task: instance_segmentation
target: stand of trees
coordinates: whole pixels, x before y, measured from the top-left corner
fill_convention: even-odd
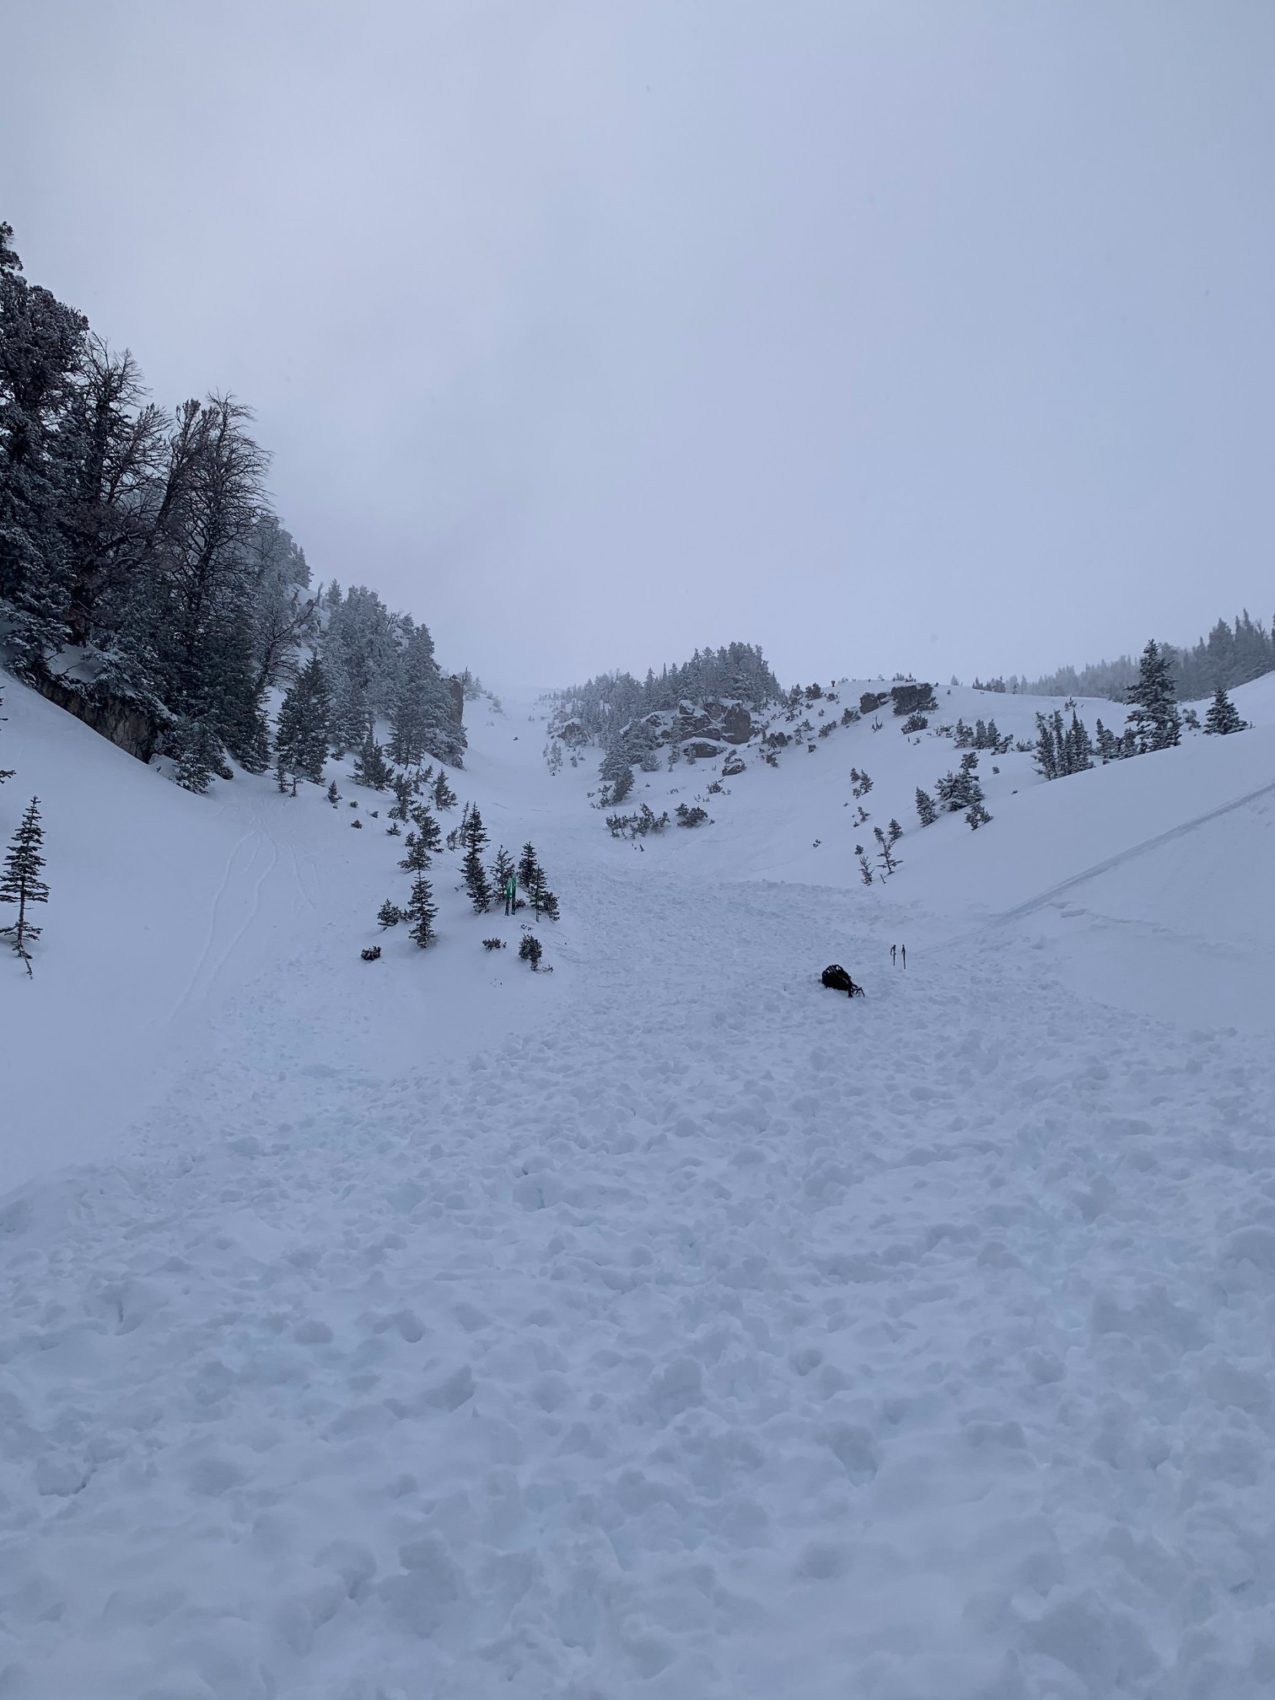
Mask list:
[[[1268,629],[1244,610],[1231,623],[1221,618],[1207,635],[1190,648],[1157,644],[1173,676],[1177,701],[1195,701],[1213,694],[1219,687],[1228,690],[1275,670],[1275,620]],[[980,688],[1020,690],[1028,694],[1105,697],[1121,701],[1130,678],[1140,666],[1134,658],[1124,655],[1116,659],[1082,667],[1066,667],[1036,680],[991,681]]]
[[[113,350],[80,313],[26,278],[8,224],[0,224],[0,651],[15,672],[38,685],[72,665],[77,692],[137,709],[155,730],[155,747],[174,758],[181,781],[198,790],[232,757],[250,771],[264,771],[272,756],[266,705],[270,689],[292,681],[299,652],[318,648],[330,705],[321,740],[337,749],[362,748],[377,714],[390,719],[404,762],[427,752],[455,763],[463,752],[461,690],[440,674],[427,628],[388,610],[371,590],[312,592],[306,555],[270,508],[265,482],[270,457],[254,438],[252,412],[232,395],[213,392],[168,410],[150,399],[132,352]]]
[[[681,702],[738,701],[756,709],[781,697],[780,687],[759,646],[735,642],[716,650],[696,650],[688,663],[663,667],[658,675],[650,669],[642,682],[626,672],[603,674],[559,694],[555,718],[559,723],[577,722],[593,741],[609,745],[612,735],[644,715],[663,710],[675,710]]]

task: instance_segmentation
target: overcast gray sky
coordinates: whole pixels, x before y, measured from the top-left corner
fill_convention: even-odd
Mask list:
[[[1191,641],[1220,613],[1275,610],[1275,6],[1268,0],[1090,4],[883,0],[468,0],[208,0],[12,0],[3,8],[0,202],[27,270],[137,354],[159,400],[227,387],[255,406],[279,510],[321,577],[368,583],[431,624],[443,659],[503,682],[563,683],[608,667],[644,668],[735,637],[762,643],[785,682],[843,672],[1031,672],[1139,647],[1149,634]]]

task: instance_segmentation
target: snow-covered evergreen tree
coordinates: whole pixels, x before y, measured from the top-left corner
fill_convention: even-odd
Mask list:
[[[502,897],[507,881],[516,871],[514,859],[502,844],[498,849],[490,870],[492,888],[498,900]]]
[[[317,656],[312,656],[286,694],[280,710],[276,735],[276,750],[290,771],[315,783],[322,784],[328,744],[328,730],[331,718],[330,699],[323,665]]]
[[[213,777],[219,769],[221,756],[220,745],[206,719],[198,718],[181,722],[170,737],[170,742],[178,752],[173,775],[180,786],[197,794],[205,794]]]
[[[87,321],[44,289],[27,283],[12,243],[12,226],[0,223],[0,604],[6,628],[6,645],[18,668],[28,676],[36,675],[67,636],[72,570],[61,520],[70,496],[59,434],[66,415],[87,332]]]
[[[517,871],[520,885],[525,892],[529,893],[534,886],[539,869],[537,853],[532,843],[528,841],[524,845],[520,854]]]
[[[404,910],[387,898],[380,907],[377,917],[378,924],[383,931],[396,925],[406,918]]]
[[[1127,723],[1141,755],[1180,744],[1181,723],[1169,658],[1152,639],[1147,643],[1139,664],[1139,678],[1126,690],[1126,698],[1131,707]]]
[[[415,804],[409,812],[418,836],[430,855],[438,854],[443,849],[443,837],[439,823],[425,804]]]
[[[436,936],[434,924],[438,911],[432,897],[432,887],[422,871],[414,879],[406,911],[406,919],[410,922],[409,935],[419,947],[426,948]]]
[[[354,765],[353,776],[355,782],[374,790],[382,790],[390,783],[391,770],[386,760],[384,748],[376,740],[369,729]]]
[[[433,786],[433,798],[435,808],[442,812],[454,808],[458,799],[456,794],[448,782],[446,771],[440,767]]]
[[[430,854],[415,831],[409,831],[404,840],[404,854],[399,863],[400,868],[411,873],[425,872],[430,865]]]
[[[1203,729],[1207,735],[1229,735],[1246,729],[1246,722],[1242,719],[1224,687],[1220,685],[1216,688],[1213,700],[1206,714]]]
[[[618,804],[625,800],[632,791],[634,783],[634,772],[625,746],[621,741],[604,758],[600,765],[599,774],[603,787],[601,800],[604,806]]]
[[[28,974],[32,974],[30,944],[41,936],[42,928],[32,923],[27,911],[36,904],[47,903],[50,889],[41,877],[45,862],[42,852],[43,830],[37,798],[33,796],[10,843],[0,877],[0,904],[18,905],[15,920],[0,928],[0,936],[10,939],[13,950],[25,964]]]
[[[963,754],[959,771],[942,776],[935,785],[939,800],[949,812],[967,810],[983,803],[983,792],[978,773],[978,754],[972,749]]]
[[[462,866],[463,880],[475,912],[482,913],[491,908],[492,892],[482,858],[482,852],[488,841],[480,812],[476,807],[471,807],[463,836],[465,854]]]
[[[918,787],[915,796],[915,803],[920,823],[924,827],[934,823],[937,818],[937,808],[931,796],[925,791]]]

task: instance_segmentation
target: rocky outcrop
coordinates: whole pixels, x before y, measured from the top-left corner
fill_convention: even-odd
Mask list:
[[[672,740],[682,742],[689,738],[714,739],[727,744],[737,745],[747,743],[755,730],[750,712],[743,704],[708,701],[697,707],[685,702],[679,707],[672,729]]]
[[[711,743],[701,739],[690,739],[682,743],[683,754],[693,760],[703,759],[708,760],[716,759],[724,754],[723,746],[719,743]]]
[[[727,757],[721,770],[723,777],[733,777],[745,771],[747,765],[737,750],[733,750]]]
[[[886,703],[890,700],[890,692],[884,692],[878,693],[866,692],[861,695],[860,702],[860,710],[863,715],[873,714]]]
[[[160,728],[154,720],[136,705],[92,691],[61,676],[48,675],[33,680],[34,687],[45,697],[139,760],[149,762],[156,750]]]

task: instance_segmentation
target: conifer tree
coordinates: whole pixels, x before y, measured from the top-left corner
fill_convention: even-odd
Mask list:
[[[919,787],[916,789],[915,802],[918,816],[923,827],[933,824],[937,818],[937,811],[935,803],[928,793]]]
[[[518,864],[518,880],[524,891],[530,892],[534,887],[539,867],[536,850],[529,840],[523,845]]]
[[[977,770],[978,766],[978,754],[971,749],[962,756],[959,772],[946,774],[937,781],[936,788],[940,801],[948,811],[954,812],[971,808],[982,803],[983,793]]]
[[[11,841],[0,877],[0,903],[17,904],[18,912],[15,921],[0,929],[0,937],[10,938],[14,952],[26,965],[28,976],[32,974],[29,944],[41,936],[42,928],[29,921],[27,911],[32,905],[48,902],[49,889],[40,876],[45,863],[42,853],[43,833],[37,798],[33,796]]]
[[[330,782],[326,795],[329,802],[334,808],[338,805],[340,800],[340,794],[335,779]]]
[[[1126,698],[1132,709],[1128,723],[1139,753],[1149,753],[1180,744],[1181,722],[1169,658],[1152,639],[1147,643],[1140,661],[1138,680],[1126,690]]]
[[[430,853],[417,832],[408,832],[404,842],[405,854],[398,864],[403,870],[415,874],[427,871],[430,865]]]
[[[899,822],[895,818],[891,818],[888,824],[888,840],[891,845],[897,842],[902,835],[903,830]]]
[[[522,938],[519,948],[519,958],[529,962],[533,972],[538,970],[543,950],[540,940],[528,932]]]
[[[174,778],[179,785],[196,794],[206,794],[213,775],[218,771],[221,757],[220,746],[207,721],[202,718],[185,722],[179,730],[180,752],[174,768]]]
[[[389,817],[394,820],[406,821],[411,804],[413,790],[411,782],[405,773],[396,773],[391,782],[395,797],[395,802],[389,811]]]
[[[445,769],[440,767],[433,789],[434,806],[441,812],[454,808],[457,801],[457,796],[448,783]]]
[[[509,879],[516,871],[514,860],[502,844],[498,849],[491,868],[491,883],[497,898],[502,897],[506,885]]]
[[[354,765],[353,776],[356,783],[375,790],[382,790],[390,783],[391,771],[383,749],[369,729]]]
[[[1104,764],[1121,759],[1125,753],[1121,740],[1099,718],[1096,723],[1096,738],[1098,754]]]
[[[537,865],[534,878],[530,889],[529,900],[537,921],[543,914],[556,921],[559,917],[559,905],[555,894],[548,888],[546,877],[542,868]]]
[[[378,924],[384,930],[399,924],[405,917],[404,910],[387,898],[380,907],[377,917]]]
[[[476,913],[486,912],[491,907],[492,895],[481,853],[488,840],[479,810],[472,806],[463,836],[466,850],[462,868],[464,883]]]
[[[328,725],[331,717],[327,682],[322,664],[317,657],[311,657],[286,694],[280,710],[276,738],[276,750],[291,772],[321,785],[327,752]]]
[[[599,773],[603,784],[602,803],[619,804],[632,792],[634,781],[633,770],[624,745],[621,741],[609,752],[600,765]]]
[[[433,902],[431,886],[421,871],[415,876],[405,916],[411,923],[408,934],[419,947],[426,948],[436,936],[433,924],[437,914],[437,909]]]
[[[1207,735],[1229,735],[1246,729],[1246,724],[1239,714],[1224,687],[1220,685],[1216,688],[1213,701],[1205,717],[1203,730]]]
[[[409,812],[416,829],[417,835],[429,855],[439,854],[443,847],[443,838],[439,823],[426,805],[417,803]]]
[[[1051,723],[1042,712],[1037,712],[1036,717],[1037,732],[1035,750],[1035,764],[1038,772],[1047,780],[1059,778],[1058,753],[1054,729]]]
[[[1064,744],[1066,759],[1066,770],[1069,775],[1093,769],[1093,744],[1087,729],[1073,709],[1071,725],[1066,732]]]

